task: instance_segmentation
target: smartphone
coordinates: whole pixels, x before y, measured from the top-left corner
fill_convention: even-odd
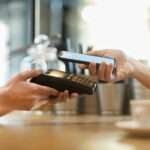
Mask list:
[[[45,86],[46,86],[57,89],[59,91],[65,92],[63,91],[68,90],[70,95],[72,93],[87,94],[92,95],[96,91],[97,85],[98,84],[94,81],[84,76],[79,75],[65,72],[53,69],[49,69],[46,73],[42,74],[37,77],[32,78],[30,81],[31,82]]]
[[[85,64],[87,65],[92,62],[95,62],[98,70],[100,64],[103,62],[105,62],[109,64],[111,63],[112,64],[114,68],[113,67],[113,72],[117,71],[116,70],[116,61],[115,59],[110,57],[106,57],[94,56],[85,54],[75,53],[70,52],[66,51],[60,51],[59,55],[58,53],[58,57],[60,60],[67,61],[77,63]]]

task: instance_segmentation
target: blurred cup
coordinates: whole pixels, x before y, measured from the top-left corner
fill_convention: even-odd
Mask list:
[[[150,127],[150,100],[148,99],[140,99],[136,100],[131,100],[130,103],[131,114],[134,120],[139,126],[144,127]]]
[[[123,106],[125,91],[125,85],[123,81],[121,81],[119,82],[114,84],[110,84],[103,82],[105,83],[100,82],[98,85],[99,104],[100,110],[100,114],[105,115],[121,115],[123,112]]]

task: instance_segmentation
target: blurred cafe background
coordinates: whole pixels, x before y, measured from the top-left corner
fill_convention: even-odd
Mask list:
[[[85,53],[93,49],[96,50],[106,48],[111,48],[124,50],[127,54],[140,60],[146,65],[149,65],[150,53],[150,0],[126,0],[122,1],[118,0],[0,0],[0,62],[1,66],[0,75],[0,85],[6,83],[9,78],[23,70],[26,70],[25,65],[30,62],[36,57],[43,56],[47,56],[45,59],[49,68],[54,68],[60,70],[89,76],[88,70],[80,71],[76,64],[62,62],[58,60],[57,55],[60,50],[72,51],[73,52]],[[48,112],[58,114],[104,114],[110,115],[129,114],[129,103],[130,99],[150,98],[150,91],[142,86],[140,83],[133,79],[128,79],[125,81],[121,81],[112,85],[101,81],[97,81],[98,85],[98,90],[94,95],[81,97],[76,100],[73,100],[68,103],[63,103],[52,106],[45,106],[44,110],[48,110]]]

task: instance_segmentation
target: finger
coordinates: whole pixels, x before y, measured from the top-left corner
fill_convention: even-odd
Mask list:
[[[96,73],[96,63],[93,62],[89,64],[89,71],[91,75],[95,75]]]
[[[100,80],[104,80],[105,82],[105,73],[107,66],[108,65],[104,62],[102,62],[98,70],[98,79]]]
[[[57,100],[58,102],[62,102],[63,100],[63,92],[62,92],[58,95]]]
[[[48,104],[48,99],[41,99],[43,100],[35,101],[32,108],[30,109],[32,110],[36,110],[40,109],[43,105]]]
[[[84,69],[88,68],[88,65],[82,64],[80,64],[78,65],[80,69]]]
[[[79,95],[78,93],[72,93],[70,96],[71,100],[72,98],[76,98],[80,96]]]
[[[98,51],[96,50],[92,50],[94,51],[90,51],[85,54],[89,55],[97,55],[98,53]]]
[[[111,64],[109,64],[106,69],[105,76],[105,80],[109,82],[114,82],[115,81],[115,77],[112,73],[113,71],[113,65]]]
[[[64,90],[63,101],[66,102],[69,98],[69,93],[67,89],[65,92]]]
[[[106,53],[108,51],[104,50],[97,50],[93,51],[87,52],[88,55],[92,55],[99,56],[103,57]]]
[[[30,78],[36,77],[44,72],[41,70],[34,70],[32,71],[28,71],[22,72],[17,75],[17,78],[24,80],[26,80]]]

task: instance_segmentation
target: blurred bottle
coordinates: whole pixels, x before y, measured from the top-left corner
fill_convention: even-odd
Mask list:
[[[49,68],[56,69],[64,71],[66,70],[65,65],[64,63],[58,60],[57,55],[57,48],[51,46],[51,42],[48,36],[46,35],[39,35],[34,39],[34,43],[27,51],[28,56],[24,57],[21,63],[21,71],[37,69],[40,69],[41,67],[40,65],[38,66],[37,64],[42,64],[43,66],[43,71],[46,72],[48,67],[49,70]],[[44,62],[46,62],[46,65],[44,65]],[[32,65],[30,64],[35,64],[37,65]],[[47,64],[47,68],[46,66]],[[33,68],[30,68],[31,67]]]

